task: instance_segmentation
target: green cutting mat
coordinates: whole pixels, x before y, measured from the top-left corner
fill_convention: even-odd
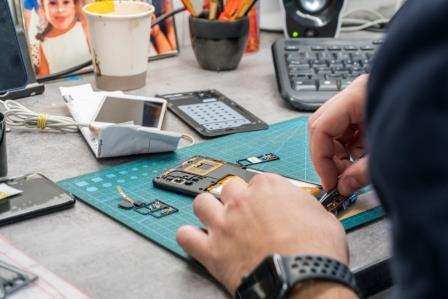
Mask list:
[[[175,232],[181,225],[188,224],[201,225],[192,210],[192,198],[174,193],[154,188],[152,184],[152,178],[167,169],[195,155],[203,155],[232,162],[249,157],[267,153],[273,153],[279,156],[280,160],[259,164],[258,169],[312,182],[319,183],[319,180],[311,163],[308,151],[307,136],[307,117],[300,117],[295,119],[275,124],[267,130],[230,135],[195,145],[179,150],[175,153],[152,155],[146,158],[116,166],[81,176],[61,181],[59,185],[76,196],[83,201],[139,233],[182,257],[188,257],[185,253],[177,244],[175,240]],[[115,188],[117,184],[121,186],[128,195],[132,198],[148,202],[158,199],[178,209],[178,212],[162,218],[155,218],[149,215],[142,215],[132,210],[124,210],[117,207],[121,199]],[[346,229],[350,229],[382,217],[382,212],[377,209],[376,214],[366,213],[360,216],[347,219]]]

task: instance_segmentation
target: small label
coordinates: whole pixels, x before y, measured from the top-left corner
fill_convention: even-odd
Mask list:
[[[5,198],[11,197],[18,194],[22,193],[22,191],[18,189],[13,188],[4,183],[2,184],[0,184],[0,200],[7,199]]]

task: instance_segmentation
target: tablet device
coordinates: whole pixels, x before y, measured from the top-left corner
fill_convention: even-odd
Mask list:
[[[200,134],[205,137],[215,137],[234,133],[258,130],[269,128],[267,124],[245,109],[218,91],[213,89],[211,90],[206,90],[172,94],[158,95],[168,101],[168,109],[174,113]]]
[[[71,207],[75,204],[75,199],[72,195],[66,192],[49,179],[43,175],[38,173],[26,175],[21,177],[0,180],[0,185],[5,184],[14,190],[13,194],[19,192],[18,194],[4,198],[0,200],[0,225],[16,222],[25,219],[49,213],[55,211]],[[6,196],[0,196],[1,198]]]
[[[28,78],[16,31],[7,0],[0,0],[0,47],[1,51],[0,60],[0,95],[4,94],[11,90],[19,89],[23,87],[27,84]]]

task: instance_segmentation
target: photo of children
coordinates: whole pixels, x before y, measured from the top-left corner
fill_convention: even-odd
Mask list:
[[[152,27],[151,32],[150,57],[166,54],[175,53],[177,52],[177,42],[173,16],[163,21],[159,24]],[[170,0],[147,0],[147,2],[155,7],[155,14],[152,18],[152,23],[158,17],[173,10],[172,1]]]
[[[28,39],[32,62],[38,77],[43,77],[63,71],[83,64],[91,60],[86,19],[82,11],[82,6],[91,0],[22,0],[22,11],[24,24]],[[154,58],[160,55],[177,54],[177,40],[173,17],[171,17],[152,27],[148,37],[150,44],[148,56]],[[152,23],[157,17],[173,10],[172,0],[139,0],[147,2],[155,7],[155,14],[152,18]]]

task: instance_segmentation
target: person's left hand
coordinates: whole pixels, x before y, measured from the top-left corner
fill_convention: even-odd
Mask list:
[[[232,180],[225,184],[221,196],[221,202],[209,193],[204,193],[198,196],[193,202],[194,211],[206,228],[205,230],[192,226],[182,226],[177,233],[177,241],[184,250],[206,267],[211,274],[226,287],[231,294],[235,292],[240,283],[243,276],[251,272],[264,258],[273,253],[286,254],[319,254],[333,258],[343,263],[348,264],[348,252],[345,232],[341,224],[332,214],[328,213],[315,198],[278,175],[268,174],[259,174],[253,178],[249,184],[239,179]]]

